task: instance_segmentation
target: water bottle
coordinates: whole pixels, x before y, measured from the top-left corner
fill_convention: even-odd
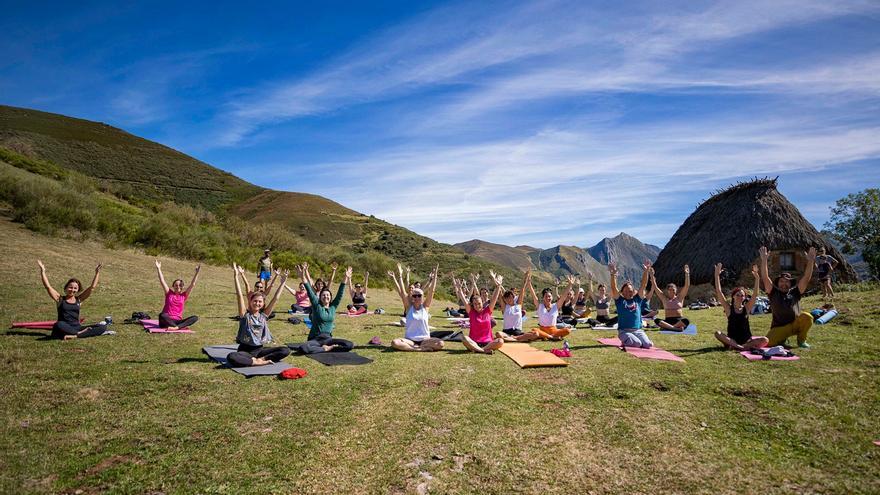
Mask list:
[[[563,348],[566,351],[570,351],[570,347],[568,341],[564,339]]]

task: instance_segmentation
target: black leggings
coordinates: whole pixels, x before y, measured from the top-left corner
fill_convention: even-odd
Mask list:
[[[159,325],[160,328],[166,328],[170,327],[185,328],[191,326],[198,321],[198,316],[191,316],[180,320],[171,318],[167,313],[160,313],[158,317]]]
[[[238,350],[227,355],[227,360],[231,367],[249,367],[253,365],[253,358],[262,358],[277,362],[287,357],[290,353],[289,347],[276,347],[266,348],[262,346],[251,346],[244,344],[239,344]]]
[[[350,352],[354,347],[354,343],[344,339],[331,338],[328,334],[320,334],[313,340],[309,340],[304,343],[299,345],[299,351],[305,354],[321,353],[325,352],[322,346],[327,345],[335,345],[338,347],[330,352]]]
[[[53,326],[51,334],[52,338],[62,339],[68,335],[75,335],[79,338],[85,338],[99,336],[103,334],[106,329],[106,325],[93,325],[88,327],[84,327],[78,323],[69,323],[57,320]]]
[[[659,318],[654,319],[655,324],[659,325],[661,321],[663,321],[669,324],[675,326],[680,320],[686,328],[690,323],[688,319],[681,317],[667,317],[662,320]]]

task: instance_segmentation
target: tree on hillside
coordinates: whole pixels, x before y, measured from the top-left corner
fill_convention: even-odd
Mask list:
[[[843,253],[852,254],[857,246],[862,249],[862,257],[868,265],[872,277],[876,279],[880,278],[880,189],[870,188],[858,193],[850,194],[844,198],[838,200],[831,210],[831,217],[825,226],[837,240],[843,244]]]

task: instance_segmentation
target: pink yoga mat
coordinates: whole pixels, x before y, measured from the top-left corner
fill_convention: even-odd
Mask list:
[[[150,333],[195,333],[188,328],[183,328],[176,330],[169,330],[165,328],[160,328],[158,320],[140,320],[140,322],[146,330]]]
[[[358,317],[368,315],[373,313],[368,312],[357,314],[349,314],[351,313],[343,312],[345,313],[340,313],[340,315],[348,317]]]
[[[17,322],[13,322],[11,325],[11,328],[42,329],[52,329],[57,320],[48,320],[46,321]],[[82,323],[86,320],[82,319],[81,318],[80,323]]]
[[[873,443],[878,446],[880,446],[880,441],[874,441]]]
[[[672,361],[681,362],[685,362],[684,359],[660,348],[654,347],[647,349],[631,347],[625,347],[626,352],[636,357],[641,358]],[[617,338],[601,338],[596,341],[608,346],[621,347],[621,341]]]
[[[754,354],[748,351],[743,351],[739,353],[746,358],[751,361],[760,361],[764,360],[762,356]],[[791,361],[800,359],[800,357],[798,356],[785,357],[779,356],[774,356],[770,358],[770,360],[787,361]]]

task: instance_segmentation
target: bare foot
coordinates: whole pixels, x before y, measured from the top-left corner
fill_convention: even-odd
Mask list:
[[[178,330],[180,328],[176,326],[171,326],[173,327],[167,327],[167,330],[172,331]]]
[[[271,360],[269,360],[262,358],[253,358],[252,365],[253,366],[261,366],[265,365],[274,364]]]
[[[63,340],[72,340],[77,338],[77,335],[65,335],[63,338]]]

